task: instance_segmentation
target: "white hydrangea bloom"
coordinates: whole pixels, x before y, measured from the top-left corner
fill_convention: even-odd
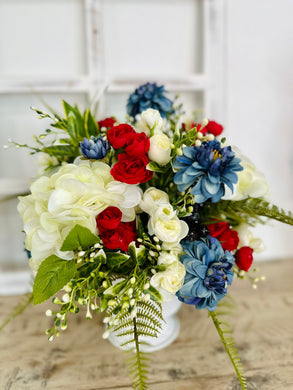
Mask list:
[[[26,233],[26,248],[32,252],[31,266],[35,272],[43,260],[50,255],[54,254],[65,259],[70,259],[74,256],[72,252],[61,252],[60,248],[69,231],[78,223],[97,234],[96,222],[95,217],[109,206],[117,206],[122,212],[122,221],[133,221],[135,217],[135,208],[141,202],[142,191],[138,186],[117,182],[113,178],[110,173],[110,167],[105,163],[98,161],[92,163],[87,160],[78,160],[73,164],[66,164],[50,177],[43,176],[37,179],[31,186],[31,195],[19,198],[18,210],[24,222],[24,229]]]

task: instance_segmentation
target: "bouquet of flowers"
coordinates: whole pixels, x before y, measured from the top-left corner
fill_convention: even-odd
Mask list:
[[[104,313],[105,339],[112,332],[123,340],[123,346],[134,351],[131,371],[134,389],[145,389],[147,381],[147,363],[140,346],[145,337],[157,337],[163,322],[161,304],[173,297],[198,309],[207,309],[239,379],[242,389],[248,388],[229,326],[220,319],[224,311],[220,308],[230,306],[225,297],[234,278],[250,278],[255,286],[256,279],[248,273],[253,261],[253,252],[261,251],[262,241],[254,237],[248,227],[264,221],[263,216],[293,225],[292,216],[267,202],[268,185],[264,177],[238,149],[230,146],[224,138],[220,138],[223,128],[220,124],[204,119],[199,122],[193,118],[183,119],[182,105],[169,99],[163,86],[148,83],[136,89],[128,99],[126,120],[121,124],[114,116],[97,122],[90,110],[83,112],[63,101],[65,118],[34,109],[40,118],[52,118],[52,127],[36,139],[37,145],[30,148],[33,153],[39,154],[41,165],[38,177],[31,185],[31,194],[19,198],[18,210],[24,222],[25,243],[30,259],[30,265],[35,276],[31,299],[36,305],[52,297],[57,309],[45,312],[54,318],[54,326],[46,331],[50,341],[67,327],[71,313],[77,313],[82,306],[86,308],[86,318],[90,320],[95,312]]]

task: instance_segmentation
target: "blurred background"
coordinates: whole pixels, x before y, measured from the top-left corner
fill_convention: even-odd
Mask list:
[[[271,187],[271,201],[286,209],[293,209],[293,133],[292,129],[293,115],[292,103],[293,93],[293,26],[292,22],[293,0],[41,0],[0,0],[0,145],[7,145],[9,138],[21,143],[32,143],[32,136],[47,128],[50,122],[38,120],[30,105],[47,110],[46,104],[61,112],[61,99],[78,104],[83,108],[92,105],[96,110],[97,120],[111,114],[122,120],[126,112],[126,98],[137,86],[148,81],[166,85],[170,99],[179,93],[188,114],[197,109],[201,117],[205,116],[224,124],[225,135],[233,144],[237,144],[265,175]],[[21,292],[26,288],[29,276],[21,221],[16,212],[17,199],[0,202],[0,293]],[[1,148],[0,163],[0,194],[2,198],[26,191],[36,172],[35,160],[26,149]],[[266,249],[265,253],[255,256],[257,260],[292,257],[293,247],[293,229],[274,222],[257,229],[255,236],[263,238]]]

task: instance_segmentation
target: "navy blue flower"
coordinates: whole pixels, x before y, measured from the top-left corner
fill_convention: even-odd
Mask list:
[[[134,118],[138,114],[150,108],[155,109],[159,111],[162,117],[166,117],[168,113],[171,113],[172,111],[173,102],[171,100],[164,96],[165,90],[164,86],[159,86],[155,83],[146,83],[135,90],[129,97],[127,105],[127,113]]]
[[[234,257],[228,250],[224,252],[219,240],[210,236],[208,236],[200,241],[191,242],[187,241],[181,242],[185,254],[180,256],[180,260],[186,268],[186,274],[183,286],[177,293],[178,299],[183,302],[189,304],[194,304],[197,309],[206,308],[213,312],[217,306],[219,301],[227,294],[227,285],[231,285],[233,278],[233,273],[232,268],[234,264]]]
[[[80,142],[80,146],[83,156],[89,159],[95,159],[97,160],[102,159],[106,156],[108,148],[108,142],[104,140],[103,140],[102,136],[97,137],[91,136],[90,139],[84,138],[84,141]]]
[[[192,186],[191,192],[194,196],[195,202],[202,203],[209,199],[214,203],[219,201],[225,195],[225,184],[233,191],[233,184],[237,184],[238,178],[237,171],[244,170],[240,164],[241,160],[236,157],[230,146],[221,148],[221,144],[217,139],[209,142],[202,142],[201,147],[193,146],[183,148],[183,155],[177,157],[174,163],[174,168],[179,170],[174,176],[174,181],[177,185],[180,192],[184,191]]]

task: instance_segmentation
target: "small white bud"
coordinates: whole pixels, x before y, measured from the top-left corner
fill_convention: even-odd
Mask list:
[[[128,289],[127,294],[128,296],[132,296],[133,292],[133,288],[129,288],[131,289]]]
[[[149,289],[150,285],[151,284],[147,282],[144,286],[144,290],[145,290]]]
[[[197,138],[200,139],[204,138],[203,137],[203,133],[202,132],[198,132],[197,134]]]
[[[110,333],[108,330],[104,332],[102,336],[104,338],[102,339],[107,339],[109,337]]]
[[[53,312],[52,314],[52,310],[47,310],[45,314],[47,314],[45,315],[49,317],[52,316]]]
[[[202,143],[198,138],[195,142],[195,146],[200,147]]]
[[[137,309],[133,309],[130,314],[132,318],[135,318],[137,313],[136,310]]]
[[[213,134],[207,134],[206,138],[207,138],[208,141],[211,141],[215,139],[215,138]]]
[[[110,322],[111,318],[110,320],[110,317],[106,317],[103,319],[103,323],[105,323],[105,324]]]
[[[91,258],[95,257],[96,253],[94,252],[93,251],[90,255],[90,259]]]
[[[67,323],[63,322],[61,325],[61,330],[66,330],[67,328]]]
[[[153,239],[155,242],[159,242],[159,238],[156,236],[154,236]]]
[[[257,285],[255,284],[253,284],[252,287],[253,289],[257,289]]]
[[[78,254],[79,257],[83,257],[85,255],[85,251],[80,251]]]
[[[69,286],[67,284],[64,288],[64,290],[68,293],[70,293],[72,290],[73,289]]]
[[[107,281],[104,280],[102,284],[103,289],[104,288],[107,288],[108,286],[108,285]]]
[[[156,253],[155,252],[151,250],[150,253],[149,251],[150,256],[155,257],[156,255]]]
[[[135,305],[136,300],[134,298],[130,300],[130,305],[133,306]]]
[[[135,276],[134,278],[133,276],[130,280],[131,285],[132,284],[135,284],[136,280]]]
[[[155,269],[151,269],[151,273],[154,274],[156,274],[157,273]]]
[[[205,127],[205,125],[206,127],[209,122],[207,118],[204,118],[201,123],[201,129]]]
[[[146,294],[143,298],[144,301],[149,301],[150,299],[150,294]]]
[[[96,243],[94,246],[94,248],[100,248],[100,243]]]
[[[52,342],[54,338],[53,334],[52,336],[50,336],[48,340],[51,342]]]
[[[68,303],[70,300],[69,294],[67,293],[63,295],[62,298],[63,302]]]
[[[178,148],[177,147],[176,154],[179,156],[183,155],[183,153],[182,149]]]

